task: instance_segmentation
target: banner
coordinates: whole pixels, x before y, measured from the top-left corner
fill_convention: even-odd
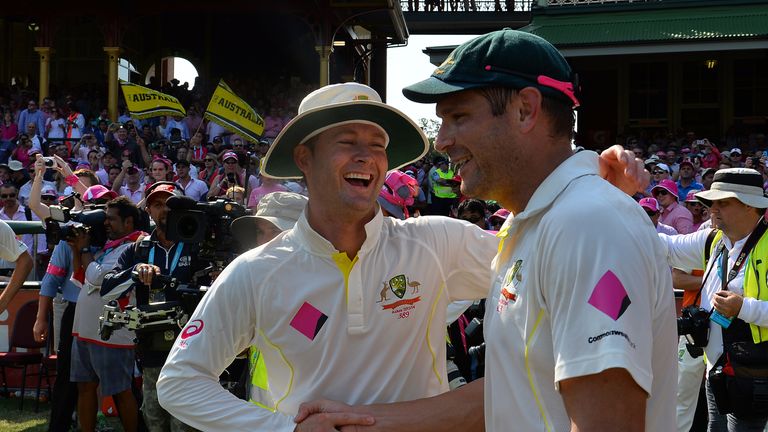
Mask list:
[[[121,80],[120,82],[123,94],[129,111],[132,117],[139,119],[162,116],[186,116],[185,109],[175,97],[141,86]]]
[[[243,100],[233,93],[231,89],[225,84],[221,79],[204,114],[204,117],[245,138],[256,143],[264,130],[264,120]]]

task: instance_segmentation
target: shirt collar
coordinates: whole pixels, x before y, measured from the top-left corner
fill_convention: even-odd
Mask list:
[[[551,205],[555,200],[566,188],[571,182],[580,177],[591,175],[599,175],[598,155],[594,152],[590,151],[582,151],[573,155],[560,164],[539,186],[534,193],[523,211],[514,217],[515,219],[520,218],[524,219],[534,216]]]
[[[312,228],[307,219],[305,210],[301,215],[292,231],[296,238],[309,252],[315,255],[330,256],[339,252],[332,244],[332,243],[323,237]],[[376,212],[374,216],[365,226],[366,238],[357,255],[364,254],[368,251],[374,248],[380,236],[384,219],[381,211],[377,204]]]
[[[679,206],[678,202],[672,202],[670,205],[664,208],[663,207],[662,213],[665,214],[671,213],[675,208]]]

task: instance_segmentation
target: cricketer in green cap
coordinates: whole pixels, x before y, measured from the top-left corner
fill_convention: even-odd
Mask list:
[[[557,49],[541,37],[518,31],[506,29],[482,35],[459,46],[429,78],[403,89],[404,96],[417,102],[434,103],[442,123],[435,141],[435,149],[448,155],[462,179],[461,191],[465,196],[496,200],[512,213],[499,231],[502,241],[493,264],[494,276],[484,323],[485,346],[484,425],[487,432],[565,430],[666,431],[675,429],[676,375],[677,364],[674,301],[670,289],[672,282],[666,261],[658,255],[659,238],[637,202],[601,178],[601,162],[593,151],[572,152],[573,109],[579,106],[576,76]],[[442,411],[461,410],[461,389],[436,398]],[[421,423],[421,430],[447,430]],[[417,410],[425,418],[431,417],[423,405]],[[378,426],[387,420],[374,412]],[[473,430],[457,424],[459,430]]]

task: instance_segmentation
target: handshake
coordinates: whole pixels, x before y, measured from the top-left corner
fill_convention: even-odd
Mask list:
[[[375,420],[372,414],[374,406],[355,407],[336,401],[321,399],[304,403],[300,405],[298,413],[294,419],[297,424],[294,430],[296,432],[314,432],[337,431],[348,432],[386,430],[381,428],[380,424],[375,426]]]

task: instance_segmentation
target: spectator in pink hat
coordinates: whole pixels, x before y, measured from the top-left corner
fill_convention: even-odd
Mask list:
[[[660,207],[658,201],[654,198],[647,197],[641,199],[639,203],[651,220],[657,231],[657,232],[669,235],[679,234],[676,229],[668,225],[659,222],[660,213]]]
[[[686,208],[678,204],[679,194],[677,186],[675,182],[669,179],[664,179],[652,189],[652,195],[657,200],[661,207],[660,222],[671,226],[677,230],[679,234],[687,234],[693,232],[693,216]]]
[[[502,208],[498,210],[493,214],[489,218],[489,223],[492,230],[498,231],[507,219],[510,213],[507,209]]]
[[[693,217],[693,230],[697,231],[703,223],[709,219],[709,215],[707,209],[694,195],[701,190],[692,190],[686,194],[686,198],[684,203],[686,208],[690,211]]]

